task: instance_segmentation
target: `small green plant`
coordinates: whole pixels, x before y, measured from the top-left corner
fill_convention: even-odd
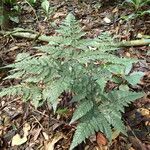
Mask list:
[[[146,14],[150,14],[150,10],[142,10],[142,7],[146,5],[150,4],[150,0],[127,0],[125,1],[132,4],[134,8],[134,12],[126,16],[122,16],[121,18],[127,20],[127,21],[133,19],[138,18],[136,17],[140,17]]]
[[[3,3],[12,5],[18,1],[14,0],[2,0],[2,4]]]
[[[44,20],[46,20],[50,18],[53,14],[55,10],[55,8],[50,6],[50,2],[47,0],[42,0],[41,5],[42,8],[46,16]]]
[[[143,6],[149,3],[150,3],[150,0],[126,0],[127,2],[132,3],[132,4],[137,12],[137,10],[138,10]]]
[[[34,5],[37,1],[38,0],[25,0],[32,5]]]
[[[43,13],[45,14],[41,14],[45,16],[45,17],[44,21],[45,20],[51,19],[50,18],[54,12],[55,11],[54,7],[52,7],[50,6],[50,2],[47,0],[41,0],[39,1],[42,9],[42,13],[45,12]],[[33,11],[37,21],[38,21],[38,17],[36,13],[36,10],[34,9],[35,5],[39,2],[36,0],[25,0],[25,1],[29,6],[30,7],[31,7]]]
[[[11,25],[10,21],[17,23],[19,23],[19,19],[18,15],[20,14],[20,9],[19,5],[18,5],[16,0],[2,0],[0,7],[0,27],[3,29],[10,28],[10,23]]]
[[[71,124],[77,121],[80,123],[78,123],[70,149],[71,150],[91,135],[99,131],[105,134],[107,138],[111,141],[112,135],[112,127],[125,134],[126,134],[125,127],[121,119],[121,113],[124,112],[124,106],[128,106],[129,103],[143,96],[143,93],[138,93],[129,91],[128,84],[137,84],[142,76],[142,73],[138,72],[133,72],[130,76],[130,71],[133,63],[137,62],[137,60],[126,58],[122,58],[115,55],[115,54],[118,49],[117,44],[114,44],[113,40],[108,33],[104,33],[93,39],[86,38],[85,34],[80,27],[74,16],[70,12],[60,27],[57,31],[57,36],[52,36],[49,44],[41,47],[37,47],[40,53],[40,54],[31,55],[28,53],[22,53],[18,55],[14,63],[4,67],[7,68],[12,68],[9,76],[5,79],[16,79],[20,80],[19,84],[2,89],[0,93],[0,97],[12,95],[16,95],[21,96],[24,101],[30,100],[36,107],[41,106],[47,100],[52,106],[55,113],[60,100],[59,98],[64,91],[67,92],[71,92],[73,96],[71,101],[78,104],[77,106],[70,123]],[[114,81],[118,83],[118,88],[106,92],[106,86],[109,81]]]
[[[131,6],[133,6],[134,10],[134,12],[130,14],[125,16],[121,16],[121,18],[127,21],[130,20],[134,19],[138,17],[141,17],[147,14],[150,14],[150,10],[149,9],[143,10],[143,8],[142,7],[150,4],[150,0],[126,0],[125,2],[132,4]],[[124,2],[123,4],[125,4]]]

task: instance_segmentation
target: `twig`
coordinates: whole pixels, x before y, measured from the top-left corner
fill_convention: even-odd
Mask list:
[[[44,128],[37,118],[33,115],[32,116],[40,126],[44,131]]]
[[[142,39],[138,40],[126,41],[124,41],[120,42],[119,45],[121,47],[125,47],[138,46],[149,45],[150,43],[150,39]]]
[[[22,31],[16,32],[0,31],[0,35],[10,35],[16,37],[31,39],[32,40],[37,38],[37,40],[45,42],[49,42],[51,41],[51,37],[49,36],[44,35],[40,35],[39,33],[34,34],[32,33]],[[121,47],[125,47],[138,46],[149,45],[150,43],[150,39],[142,39],[138,40],[124,41],[118,43],[119,46]]]

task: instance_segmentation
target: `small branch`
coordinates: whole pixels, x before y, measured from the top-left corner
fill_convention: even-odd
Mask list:
[[[136,46],[140,46],[149,45],[150,43],[150,39],[142,39],[138,40],[124,41],[120,42],[119,45],[121,47],[127,47]]]
[[[8,35],[15,36],[13,37],[25,38],[33,40],[36,39],[39,34],[40,33],[35,34],[27,32],[20,31],[16,32],[1,31],[0,30],[0,35],[4,35],[2,36]],[[51,37],[50,36],[42,35],[40,36],[39,36],[37,40],[45,42],[49,42],[51,39]]]
[[[47,42],[51,41],[51,37],[50,36],[42,35],[39,36],[39,33],[34,34],[32,33],[20,31],[16,32],[0,31],[0,35],[4,35],[3,36],[7,35],[11,35],[15,37],[25,38],[33,40],[37,38],[38,36],[38,39],[37,40],[45,42]],[[124,47],[139,46],[150,45],[150,39],[141,39],[139,40],[123,41],[118,43],[118,44],[120,47]]]

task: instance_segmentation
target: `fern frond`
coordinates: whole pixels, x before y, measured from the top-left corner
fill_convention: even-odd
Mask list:
[[[128,106],[128,104],[136,100],[137,99],[138,99],[144,96],[144,93],[138,92],[139,93],[135,92],[127,91],[116,90],[116,91],[109,92],[108,94],[108,98],[112,100],[110,101],[114,102],[109,105],[113,105],[118,111],[124,112],[124,109],[122,109],[126,106]]]
[[[44,55],[43,56],[32,58],[30,55],[29,58],[27,60],[25,59],[21,61],[16,61],[13,65],[9,65],[6,67],[10,67],[14,68],[9,72],[11,73],[6,79],[16,78],[21,79],[25,82],[32,82],[36,83],[45,79],[49,76],[51,77],[52,75],[51,73],[57,72],[56,69],[58,69],[58,65],[51,59],[48,56]],[[55,72],[54,70],[53,68],[55,68]]]
[[[106,135],[109,140],[111,140],[111,134],[112,136],[111,130],[111,126],[123,133],[126,134],[125,126],[123,124],[121,120],[121,114],[123,106],[138,98],[139,98],[143,97],[143,93],[137,93],[133,92],[125,93],[127,91],[116,91],[115,95],[118,94],[118,97],[114,96],[116,97],[113,96],[114,99],[112,99],[112,96],[107,98],[111,100],[111,102],[105,101],[103,101],[104,104],[99,106],[98,109],[98,111],[94,106],[94,108],[81,118],[79,125],[77,127],[70,149],[72,149],[75,147],[91,135],[98,131],[100,131]],[[121,110],[120,108],[119,110],[117,106],[119,106],[122,105],[122,106]],[[107,96],[107,95],[108,94],[104,95]]]
[[[70,84],[70,79],[66,78],[61,78],[57,80],[55,80],[46,87],[45,88],[43,91],[43,96],[44,100],[46,100],[52,104],[54,111],[56,111],[56,109],[58,102],[58,98],[62,93],[63,92],[69,88]]]
[[[82,100],[81,102],[80,100],[79,107],[77,107],[76,111],[74,113],[71,121],[70,124],[84,116],[86,113],[87,115],[87,111],[88,113],[93,107],[93,102],[91,101],[86,100]]]
[[[17,79],[21,79],[21,78],[25,73],[24,69],[23,71],[18,71],[16,73],[14,69],[14,72],[12,69],[11,71],[11,75],[7,76],[5,79],[5,80],[8,79],[15,79],[13,78]]]
[[[53,58],[54,57],[55,58],[61,54],[62,52],[62,48],[57,46],[54,46],[50,44],[48,45],[47,45],[39,47],[34,47],[37,49],[47,54],[48,54]]]
[[[70,147],[70,150],[71,150],[76,147],[76,146],[82,142],[91,135],[98,131],[100,131],[104,133],[107,137],[111,139],[111,127],[109,126],[107,121],[101,113],[100,113],[95,109],[92,110],[85,115],[80,121],[80,122],[77,127],[76,131],[74,135],[72,143]]]
[[[94,39],[94,41],[90,44],[93,44],[91,45],[95,47],[101,52],[110,52],[115,51],[119,48],[116,47],[118,47],[116,43],[115,43],[113,38],[112,38],[108,32],[105,32],[101,33],[101,35]]]
[[[73,14],[71,13],[69,13],[64,21],[58,30],[56,30],[58,33],[67,38],[73,39],[71,40],[74,41],[79,39],[86,34],[82,31],[82,30],[75,18]]]
[[[40,100],[42,100],[42,94],[41,90],[42,91],[39,87],[33,85],[19,84],[21,85],[17,85],[6,88],[3,88],[0,92],[0,97],[7,96],[21,96],[25,101],[32,100],[32,103],[33,101],[35,107],[36,107],[40,106],[38,105]]]
[[[86,51],[88,52],[84,52],[79,55],[75,58],[74,59],[78,61],[80,63],[90,63],[92,61],[98,61],[96,60],[101,61],[107,63],[121,64],[124,65],[131,63],[134,63],[138,61],[134,59],[122,58],[120,58],[114,55],[106,53],[102,53],[98,51]]]
[[[21,87],[22,89],[21,85],[15,85],[17,86],[12,86],[7,88],[3,88],[0,92],[0,97],[6,96],[6,95],[10,96],[14,95],[12,96],[16,95],[20,95],[22,92]]]
[[[113,127],[124,134],[126,134],[126,130],[124,125],[122,121],[121,120],[121,113],[118,111],[114,109],[109,109],[109,106],[106,111],[105,109],[104,112],[102,109],[101,111],[104,116],[107,120],[109,123],[111,127],[112,124]]]

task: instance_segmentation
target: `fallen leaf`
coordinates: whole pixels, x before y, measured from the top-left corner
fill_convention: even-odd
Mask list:
[[[126,52],[125,55],[130,58],[131,56],[132,55],[128,52]]]
[[[112,22],[111,21],[109,18],[106,17],[102,20],[104,20],[104,22],[108,24]]]
[[[146,148],[144,144],[137,138],[132,136],[129,136],[129,139],[132,144],[134,149],[139,150],[146,150]]]
[[[147,117],[150,118],[150,110],[149,110],[145,108],[139,108],[137,111],[141,113],[142,115]]]
[[[9,51],[13,51],[19,48],[18,46],[15,46],[11,48],[10,47]]]
[[[15,134],[17,135],[13,136],[12,141],[12,146],[18,145],[22,145],[23,144],[27,141],[27,137],[29,133],[29,131],[31,128],[29,124],[27,123],[26,123],[23,128],[24,134],[22,138],[21,138],[19,134]]]
[[[143,34],[142,36],[142,33],[138,33],[137,36],[137,38],[142,38]]]
[[[112,12],[113,13],[114,13],[118,12],[118,8],[117,7],[113,9]]]
[[[136,150],[132,147],[130,147],[129,150]]]
[[[60,12],[56,12],[54,16],[53,15],[53,19],[56,19],[60,17],[64,17],[66,15],[64,13]]]
[[[107,144],[107,139],[106,138],[102,133],[98,132],[96,136],[96,139],[97,143],[99,146],[103,146]]]
[[[48,133],[42,132],[43,135],[46,141],[47,140],[49,139],[49,136],[46,134]]]
[[[28,133],[31,128],[29,124],[27,123],[26,123],[23,128],[25,138],[27,135],[28,137]]]
[[[57,134],[52,140],[45,144],[45,150],[54,150],[54,147],[57,142],[61,139],[63,138],[63,134],[61,133],[59,134]]]
[[[12,139],[12,146],[18,145],[22,145],[23,144],[27,141],[27,137],[25,137],[21,138],[19,134],[16,134]]]
[[[145,124],[145,126],[150,126],[150,121],[146,121]]]

